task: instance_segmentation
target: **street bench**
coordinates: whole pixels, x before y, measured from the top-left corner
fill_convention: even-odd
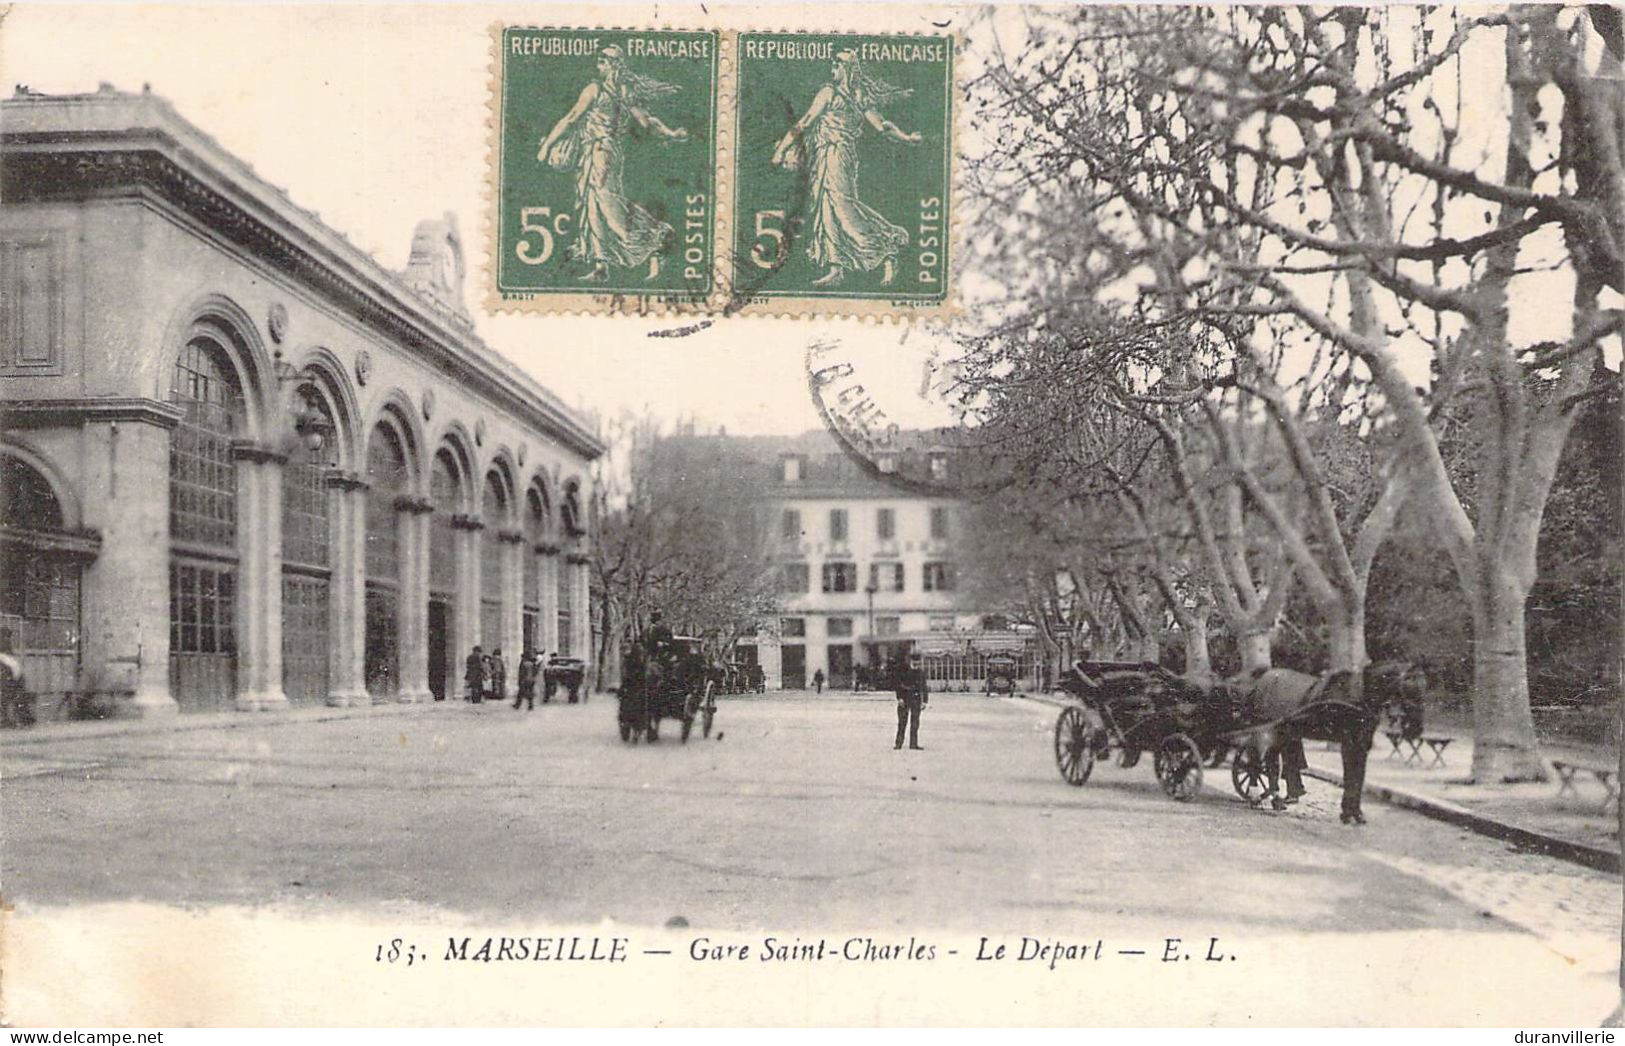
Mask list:
[[[1559,777],[1560,786],[1558,797],[1569,795],[1580,797],[1574,782],[1576,775],[1583,773],[1591,775],[1607,792],[1598,812],[1606,812],[1610,806],[1616,805],[1619,801],[1618,767],[1599,764],[1555,759],[1551,762]]]

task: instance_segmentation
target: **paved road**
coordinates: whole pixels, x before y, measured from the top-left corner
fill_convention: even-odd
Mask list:
[[[1613,1006],[1620,906],[1618,881],[1380,806],[1365,829],[1342,828],[1326,785],[1285,816],[1252,810],[1215,788],[1188,805],[1164,797],[1148,768],[1100,768],[1081,790],[1059,780],[1050,747],[1054,709],[1020,700],[937,695],[924,715],[923,752],[892,751],[892,702],[882,697],[788,695],[725,700],[713,739],[626,747],[614,736],[612,700],[518,713],[505,706],[459,704],[340,720],[72,739],[0,748],[4,787],[3,883],[7,901],[69,922],[98,904],[135,902],[160,913],[189,905],[273,911],[308,920],[361,912],[441,927],[450,921],[501,927],[614,925],[683,954],[695,938],[756,943],[767,929],[839,942],[854,934],[932,942],[968,970],[984,935],[1016,955],[1023,935],[1149,953],[1118,959],[1115,997],[1092,995],[1087,1015],[1046,994],[1022,1014],[1061,1013],[1089,1022],[1595,1023]],[[1153,973],[1171,935],[1199,956],[1176,983]],[[1018,990],[1043,961],[998,968]],[[1213,936],[1225,963],[1204,963]],[[930,1018],[959,1012],[940,1002]]]

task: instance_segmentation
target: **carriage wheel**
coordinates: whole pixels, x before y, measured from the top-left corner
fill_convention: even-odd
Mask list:
[[[1236,792],[1252,806],[1259,806],[1268,793],[1268,783],[1263,757],[1258,748],[1251,743],[1238,748],[1232,763],[1231,772],[1232,782]]]
[[[707,706],[702,715],[702,736],[708,738],[711,732],[715,715],[715,708]]]
[[[1082,786],[1091,774],[1095,760],[1095,752],[1090,728],[1082,709],[1075,707],[1065,708],[1057,721],[1055,732],[1055,751],[1058,767],[1064,780],[1075,786]]]
[[[1185,734],[1173,734],[1163,739],[1156,752],[1155,765],[1159,781],[1167,794],[1179,801],[1190,801],[1199,793],[1202,781],[1202,760],[1199,747]]]

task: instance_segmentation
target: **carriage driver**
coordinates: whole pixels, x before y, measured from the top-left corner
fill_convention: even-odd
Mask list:
[[[651,611],[650,620],[650,627],[646,637],[646,643],[649,656],[652,660],[665,661],[670,655],[674,639],[672,630],[663,621],[662,611],[658,608]]]

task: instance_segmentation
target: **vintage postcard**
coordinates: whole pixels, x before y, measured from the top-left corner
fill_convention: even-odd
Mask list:
[[[1620,1014],[1620,503],[1625,84],[1620,15],[1607,5],[705,4],[10,4],[0,26],[0,781],[0,1023],[67,1043],[91,1028],[989,1026],[1120,1028],[1475,1027],[1569,1030],[1516,1042],[1597,1043]]]

